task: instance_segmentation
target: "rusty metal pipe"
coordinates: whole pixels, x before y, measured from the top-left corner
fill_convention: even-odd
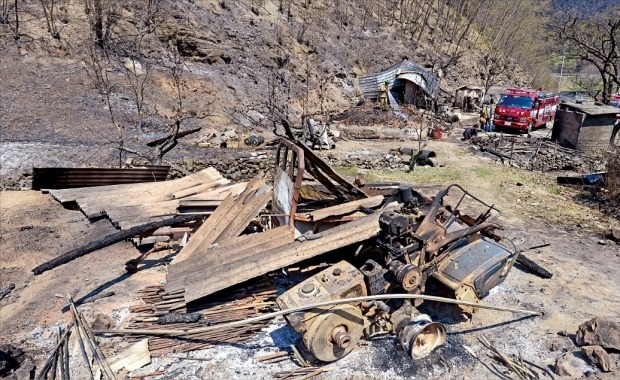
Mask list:
[[[489,228],[498,228],[499,226],[493,223],[488,222],[476,225],[446,234],[438,238],[434,243],[430,244],[426,247],[426,253],[434,253],[443,247],[451,243],[460,239],[474,234],[482,230]]]
[[[396,299],[419,299],[459,305],[471,306],[475,308],[514,312],[534,316],[539,316],[544,314],[543,312],[530,310],[490,305],[458,300],[442,297],[414,294],[382,294],[380,295],[374,295],[333,300],[291,308],[274,312],[243,320],[191,329],[185,330],[157,330],[147,329],[97,330],[93,331],[98,334],[116,334],[139,335],[184,335],[201,333],[213,330],[229,328],[261,321],[296,312],[309,310],[322,307],[351,303],[357,303],[365,301]]]

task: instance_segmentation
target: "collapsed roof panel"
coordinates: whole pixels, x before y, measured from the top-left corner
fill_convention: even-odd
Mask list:
[[[413,82],[421,88],[426,94],[432,98],[436,98],[440,83],[440,78],[430,71],[415,63],[405,59],[400,63],[396,64],[385,70],[378,73],[371,74],[360,79],[359,83],[365,98],[371,99],[375,99],[379,97],[381,84],[387,81],[391,88],[396,79],[400,79]]]

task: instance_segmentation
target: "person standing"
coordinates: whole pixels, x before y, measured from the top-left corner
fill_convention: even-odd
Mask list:
[[[387,109],[388,101],[388,87],[389,83],[390,82],[386,81],[381,85],[380,90],[380,105],[382,110],[384,111]]]
[[[480,129],[487,131],[486,127],[487,121],[489,117],[488,112],[488,107],[487,105],[483,105],[480,111],[480,120],[479,118]]]
[[[495,100],[493,96],[491,94],[490,101],[490,110],[489,127],[490,131],[494,131],[495,129],[493,119],[494,121],[495,104]]]

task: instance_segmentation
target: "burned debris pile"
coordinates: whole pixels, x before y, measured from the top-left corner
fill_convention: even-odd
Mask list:
[[[574,171],[582,173],[588,173],[604,170],[605,162],[603,158],[587,154],[571,149],[562,147],[555,142],[545,139],[534,138],[522,139],[499,135],[479,135],[472,138],[472,145],[482,153],[499,161],[506,165],[530,170],[546,172],[555,171]]]
[[[178,252],[168,267],[165,285],[150,286],[138,292],[140,303],[130,307],[131,314],[119,330],[94,330],[97,335],[125,335],[134,343],[148,339],[149,355],[161,356],[204,348],[223,343],[235,344],[251,340],[275,316],[283,316],[301,338],[295,350],[301,362],[314,365],[338,360],[352,351],[359,341],[394,336],[408,356],[415,360],[428,356],[448,340],[446,327],[417,309],[426,300],[456,304],[463,318],[469,318],[479,307],[535,315],[539,312],[483,304],[480,300],[507,278],[520,253],[513,244],[497,235],[500,212],[494,205],[487,204],[457,185],[451,185],[429,199],[408,186],[393,183],[385,186],[356,186],[339,175],[305,145],[281,139],[276,150],[273,181],[257,178],[245,183],[232,184],[211,167],[183,178],[160,183],[109,186],[98,188],[49,191],[60,202],[75,202],[88,217],[107,217],[120,228],[127,231],[153,221],[191,215],[193,221],[167,227],[170,236],[182,231],[184,237],[167,246]],[[125,265],[130,272],[136,272],[143,256]],[[284,280],[277,273],[288,274]],[[162,236],[150,231],[152,237]]]
[[[251,318],[262,313],[269,312],[275,304],[276,291],[274,283],[266,278],[255,281],[251,286],[243,287],[235,287],[214,301],[200,302],[194,303],[191,307],[187,307],[182,298],[170,298],[162,287],[158,285],[148,287],[139,291],[138,298],[144,303],[130,307],[132,314],[126,328],[138,330],[161,331],[181,329],[194,329],[206,326],[215,326],[223,323]],[[179,341],[176,336],[130,335],[132,341],[148,338],[150,351],[152,356],[161,356],[172,353],[178,353],[202,349],[223,343],[241,343],[252,339],[267,325],[267,321],[258,321],[251,324],[213,331],[199,332],[185,336],[185,341]]]

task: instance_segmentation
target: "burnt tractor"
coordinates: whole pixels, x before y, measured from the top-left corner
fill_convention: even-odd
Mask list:
[[[373,295],[394,294],[427,294],[427,284],[431,279],[458,300],[476,302],[505,280],[519,253],[494,233],[499,227],[494,221],[499,215],[499,210],[473,196],[458,185],[451,185],[423,206],[423,197],[408,187],[400,187],[398,202],[386,203],[379,212],[380,233],[374,240],[368,241],[349,258],[339,262],[296,285],[278,298],[277,303],[281,310],[328,301]],[[423,300],[392,300],[386,301],[377,300],[321,307],[289,314],[287,320],[294,330],[301,333],[303,345],[317,360],[330,363],[347,355],[362,338],[369,339],[388,333],[396,336],[401,346],[412,359],[423,358],[445,343],[447,338],[445,326],[417,310]],[[465,200],[478,205],[479,215],[473,218],[460,210]],[[455,206],[445,204],[449,194],[453,197],[456,192]],[[462,307],[461,312],[466,315],[473,313],[473,307]]]

